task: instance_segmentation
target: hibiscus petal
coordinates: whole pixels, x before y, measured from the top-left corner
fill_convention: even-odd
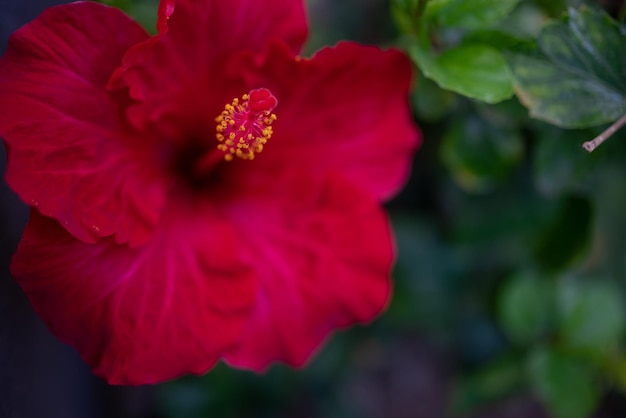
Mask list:
[[[81,240],[93,242],[101,237],[115,234],[118,241],[137,244],[145,241],[158,217],[163,203],[163,190],[153,176],[135,161],[126,128],[119,119],[119,103],[105,88],[107,81],[129,47],[147,38],[147,34],[136,24],[118,10],[91,2],[83,2],[48,9],[38,18],[14,33],[10,39],[6,54],[0,61],[0,134],[5,138],[8,150],[7,181],[26,203],[37,207],[44,214],[58,220],[68,231]]]
[[[234,95],[238,96],[248,92],[236,87],[229,88],[228,79],[238,74],[227,74],[226,64],[231,56],[247,51],[260,51],[270,39],[282,39],[294,54],[300,50],[306,37],[307,28],[303,2],[299,0],[235,0],[223,1],[163,0],[160,5],[159,36],[133,48],[125,57],[123,66],[108,85],[112,89],[128,87],[132,98],[140,102],[131,108],[128,114],[132,124],[143,129],[150,127],[156,133],[171,140],[180,140],[198,130],[206,132],[206,120],[213,120]]]
[[[174,10],[168,22],[169,29],[172,33],[172,41],[182,48],[186,43],[194,46],[197,53],[206,49],[220,55],[245,50],[259,50],[272,38],[279,38],[286,42],[294,53],[299,52],[306,38],[307,30],[304,3],[300,0],[265,0],[261,2],[254,0],[205,1],[190,0],[174,0]]]
[[[257,271],[259,282],[256,304],[250,320],[237,346],[225,355],[226,362],[234,366],[262,370],[276,359],[294,366],[301,366],[332,331],[356,323],[369,322],[385,308],[390,292],[390,276],[393,259],[393,244],[388,220],[376,200],[337,177],[332,176],[322,180],[307,177],[301,172],[274,171],[276,181],[264,184],[253,177],[232,186],[241,195],[230,198],[226,192],[222,197],[225,210],[238,226]]]
[[[249,55],[233,65],[245,72],[249,88],[266,87],[278,98],[278,106],[274,111],[279,118],[274,124],[274,134],[259,157],[255,172],[272,172],[267,169],[287,160],[298,166],[307,166],[314,171],[337,171],[363,189],[383,199],[387,199],[398,191],[408,176],[413,153],[420,142],[420,135],[411,115],[408,99],[412,70],[410,62],[406,56],[394,50],[384,52],[376,48],[344,42],[333,48],[322,49],[310,61],[292,57],[290,51],[279,43],[272,44],[264,56]]]
[[[34,308],[58,337],[77,349],[85,361],[94,368],[94,373],[103,377],[113,384],[147,384],[171,379],[188,372],[199,374],[206,372],[215,362],[223,350],[235,342],[253,304],[256,281],[253,274],[237,256],[240,244],[230,225],[219,218],[211,207],[205,205],[170,212],[166,217],[165,223],[148,245],[139,249],[131,249],[106,238],[95,244],[87,244],[73,238],[52,219],[44,217],[34,210],[11,267],[13,274],[29,298]]]
[[[175,4],[175,0],[161,0],[159,4],[158,11],[157,29],[159,33],[166,32],[168,27],[167,22],[174,10]]]

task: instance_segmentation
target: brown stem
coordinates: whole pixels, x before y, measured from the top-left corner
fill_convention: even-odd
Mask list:
[[[594,150],[606,140],[609,138],[619,129],[626,123],[626,114],[619,119],[615,122],[599,135],[592,140],[584,143],[583,147],[586,151],[591,152]]]

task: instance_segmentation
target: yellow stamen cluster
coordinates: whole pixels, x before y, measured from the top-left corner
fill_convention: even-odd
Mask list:
[[[255,154],[261,152],[273,133],[271,124],[277,119],[276,115],[268,111],[264,111],[256,113],[250,111],[249,101],[250,97],[247,93],[240,98],[234,98],[231,104],[226,105],[224,111],[214,120],[217,122],[216,131],[216,137],[219,142],[217,148],[221,151],[225,153],[224,158],[227,161],[232,161],[236,156],[245,160],[251,160],[255,158]]]

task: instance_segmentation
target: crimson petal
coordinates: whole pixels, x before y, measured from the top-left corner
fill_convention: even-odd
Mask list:
[[[197,53],[204,53],[211,51],[218,56],[236,51],[249,50],[258,50],[264,46],[270,38],[278,38],[286,42],[294,53],[299,52],[308,34],[303,1],[299,0],[239,0],[217,1],[177,0],[162,0],[174,5],[174,10],[169,19],[168,24],[172,36],[172,40],[179,48],[183,48],[188,44],[194,45]]]
[[[175,7],[175,0],[161,0],[159,4],[158,11],[157,29],[159,33],[166,32],[168,27],[167,22],[169,18],[173,12]]]
[[[147,239],[163,205],[163,191],[153,174],[138,165],[133,155],[125,125],[119,119],[120,105],[105,87],[109,78],[124,54],[133,45],[149,37],[139,26],[118,10],[91,2],[83,2],[48,9],[38,18],[14,33],[10,39],[7,51],[0,62],[0,135],[4,137],[8,150],[7,181],[26,203],[37,208],[44,214],[58,220],[68,231],[81,240],[93,243],[104,236],[115,235],[116,241],[140,244]]]
[[[160,382],[189,372],[199,374],[206,372],[215,362],[223,351],[235,342],[250,311],[256,286],[254,275],[237,256],[238,239],[229,224],[222,221],[209,205],[196,205],[181,211],[173,210],[165,216],[164,223],[149,244],[139,249],[130,249],[107,238],[95,244],[86,244],[70,236],[54,220],[44,217],[34,210],[11,266],[12,272],[29,298],[34,308],[58,337],[76,348],[97,375],[104,376],[111,384],[140,384]]]
[[[270,39],[281,39],[294,54],[301,49],[307,33],[304,5],[301,0],[266,0],[262,1],[244,0],[214,1],[177,0],[163,0],[160,4],[159,36],[135,47],[125,56],[123,65],[108,85],[112,90],[129,87],[130,96],[138,102],[130,110],[128,114],[131,123],[138,128],[151,130],[170,140],[181,139],[195,130],[205,128],[206,120],[213,120],[223,108],[227,101],[246,92],[236,87],[228,88],[229,80],[238,75],[226,71],[228,60],[243,51],[260,51]],[[181,127],[187,127],[187,131],[181,131]]]
[[[232,65],[245,70],[247,82],[250,88],[262,87],[269,88],[279,101],[275,112],[279,118],[274,124],[274,133],[253,169],[255,173],[272,172],[271,167],[287,162],[301,167],[306,165],[313,172],[339,172],[356,185],[382,199],[387,199],[397,192],[407,178],[413,153],[422,139],[409,110],[408,95],[412,74],[411,63],[405,55],[395,50],[383,52],[376,48],[344,42],[333,48],[324,48],[310,60],[295,58],[281,43],[273,43],[263,57],[251,54]]]
[[[393,260],[393,243],[389,223],[377,200],[335,176],[323,178],[308,177],[302,172],[275,172],[275,181],[263,183],[252,178],[232,186],[242,195],[229,197],[226,192],[222,197],[227,206],[225,210],[238,226],[257,272],[259,282],[254,311],[236,347],[224,356],[230,365],[263,371],[272,361],[282,361],[294,366],[302,366],[332,331],[357,323],[369,322],[384,309],[390,294],[390,277]]]

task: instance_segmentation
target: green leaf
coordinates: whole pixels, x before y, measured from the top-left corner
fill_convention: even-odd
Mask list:
[[[454,415],[465,414],[477,408],[491,403],[507,396],[523,386],[525,376],[523,364],[518,358],[510,357],[504,357],[493,362],[474,373],[459,380],[454,387],[450,404]]]
[[[464,0],[431,0],[427,5],[425,13],[426,18],[437,21],[441,25],[449,27],[459,27],[469,29],[482,28],[494,24],[508,15],[515,7],[519,2],[519,0],[474,0],[470,1]]]
[[[535,4],[548,14],[549,16],[553,17],[557,17],[564,13],[566,9],[566,0],[534,0],[533,3]]]
[[[548,348],[540,348],[531,354],[528,364],[531,384],[535,392],[545,403],[554,418],[588,418],[594,410],[598,403],[600,395],[600,391],[594,382],[594,377],[591,369],[579,359],[562,352]]]
[[[452,329],[454,310],[449,308],[455,299],[455,289],[454,278],[462,268],[447,246],[440,242],[432,221],[417,222],[415,218],[393,217],[392,223],[395,231],[398,253],[394,277],[396,278],[394,295],[384,320],[391,326],[399,326],[413,330],[416,326],[440,337],[448,338]]]
[[[540,265],[548,271],[555,272],[561,270],[576,259],[587,247],[591,238],[592,215],[592,205],[586,198],[572,195],[561,200],[559,208],[551,222],[540,236],[535,251],[535,256]]]
[[[474,99],[490,103],[495,103],[511,97],[513,92],[511,73],[502,54],[496,49],[487,45],[466,43],[445,51],[437,56],[417,45],[413,45],[409,50],[410,55],[422,71],[425,76],[433,80],[441,87]]]
[[[441,151],[442,159],[458,183],[467,190],[477,192],[488,190],[500,181],[506,178],[516,166],[523,154],[523,141],[518,131],[491,125],[476,116],[469,116],[454,122],[444,136]]]
[[[514,341],[523,344],[530,343],[538,338],[548,330],[553,325],[555,298],[553,284],[546,280],[540,280],[535,277],[522,274],[514,277],[506,283],[500,294],[498,310],[500,322],[508,336]]]
[[[590,9],[585,7],[579,10],[570,9],[568,25],[564,23],[547,26],[542,32],[538,40],[541,49],[557,66],[570,69],[589,78],[593,78],[622,92],[626,91],[626,37],[622,35],[620,28],[616,22],[603,12]]]
[[[477,263],[501,259],[508,267],[519,264],[521,260],[527,260],[530,256],[531,248],[534,241],[554,212],[554,202],[548,202],[529,192],[524,193],[509,187],[501,187],[488,194],[480,196],[473,196],[463,193],[463,198],[455,198],[450,205],[452,224],[451,239],[456,244],[472,250],[473,257],[480,259]]]
[[[625,315],[623,301],[620,296],[620,289],[612,283],[595,281],[579,282],[564,279],[560,284],[558,292],[559,311],[561,320],[560,332],[564,343],[573,348],[585,349],[592,354],[604,356],[608,350],[614,349],[618,345],[624,334],[625,326]]]
[[[619,391],[626,394],[626,357],[622,351],[611,355],[607,356],[607,360],[602,369],[603,375],[609,379],[610,383],[614,384]]]
[[[583,130],[567,131],[548,125],[543,125],[546,127],[537,133],[537,139],[533,152],[533,168],[534,182],[541,193],[548,196],[557,197],[568,192],[583,193],[588,194],[594,188],[596,178],[603,173],[603,161],[602,148],[590,155],[581,151],[581,144],[590,138],[595,136],[592,130]]]
[[[413,102],[415,110],[420,119],[432,122],[440,120],[452,111],[457,103],[458,96],[451,92],[442,89],[430,79],[419,76],[417,85],[413,92]]]
[[[420,0],[393,0],[391,3],[391,14],[400,32],[409,33],[413,32],[416,26],[418,18],[417,13]]]
[[[626,112],[626,37],[622,34],[618,24],[602,12],[583,7],[578,11],[570,8],[568,21],[547,26],[538,37],[539,54],[509,53],[507,58],[513,72],[518,97],[530,110],[532,116],[564,128],[579,128],[593,126],[614,121]]]
[[[535,41],[530,39],[520,37],[511,33],[498,29],[482,29],[471,32],[464,38],[464,42],[481,44],[491,46],[501,51],[507,51],[523,53],[533,53],[536,49]]]
[[[114,7],[118,8],[122,10],[126,11],[130,8],[132,4],[132,0],[97,0],[98,2]]]
[[[144,28],[148,33],[155,34],[156,30],[157,11],[159,0],[96,0],[102,3],[115,7],[122,10],[130,16]]]

